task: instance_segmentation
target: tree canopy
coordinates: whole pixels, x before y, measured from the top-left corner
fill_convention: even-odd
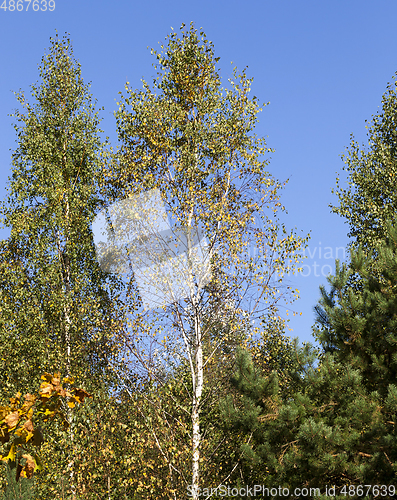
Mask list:
[[[330,292],[322,286],[314,333],[320,348],[288,338],[280,306],[293,301],[300,293],[286,281],[287,272],[298,266],[308,238],[286,228],[280,220],[285,209],[280,200],[284,184],[269,172],[271,148],[254,131],[263,107],[251,92],[253,78],[235,68],[227,86],[223,84],[214,45],[192,25],[170,33],[159,51],[152,49],[158,76],[135,91],[128,81],[118,100],[115,116],[119,142],[116,150],[103,138],[98,110],[73,53],[69,36],[52,38],[39,67],[40,81],[32,86],[30,99],[21,91],[15,94],[22,109],[14,112],[17,148],[13,151],[9,193],[0,206],[2,224],[11,229],[11,236],[0,244],[0,461],[8,465],[0,479],[6,498],[163,499],[198,498],[211,491],[224,497],[222,487],[245,487],[260,484],[284,498],[279,488],[288,488],[291,498],[298,498],[295,488],[314,488],[313,498],[327,498],[331,486],[337,498],[381,495],[396,498],[393,482],[396,475],[397,354],[396,350],[397,224],[395,213],[396,84],[389,85],[380,114],[373,118],[367,151],[353,141],[345,159],[350,183],[347,189],[337,180],[340,206],[332,209],[349,221],[352,251],[349,262],[336,264],[336,275],[328,277]],[[98,241],[95,225],[101,219],[108,241]],[[366,483],[372,490],[356,489]]]

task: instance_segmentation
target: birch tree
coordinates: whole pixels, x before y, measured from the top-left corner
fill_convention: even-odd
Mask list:
[[[151,86],[144,80],[142,90],[133,90],[127,81],[125,93],[121,93],[116,114],[120,148],[116,160],[105,179],[109,203],[135,203],[143,197],[157,197],[156,207],[164,207],[171,234],[185,245],[183,283],[177,283],[175,269],[163,264],[173,256],[165,251],[167,244],[161,234],[151,236],[162,251],[155,252],[158,260],[150,266],[146,260],[147,281],[136,261],[137,256],[146,259],[153,249],[146,234],[147,246],[137,246],[127,253],[131,267],[124,265],[124,276],[130,280],[126,303],[130,321],[122,336],[130,368],[135,361],[158,388],[167,388],[167,375],[185,363],[188,367],[190,382],[182,382],[190,403],[188,409],[175,397],[153,406],[168,416],[179,406],[183,415],[190,414],[187,434],[190,440],[190,473],[178,466],[177,455],[166,442],[161,442],[149,417],[145,421],[159,451],[159,458],[169,465],[170,475],[180,476],[190,497],[198,499],[200,490],[212,478],[203,476],[203,436],[202,419],[203,397],[212,361],[225,341],[241,334],[240,343],[260,332],[259,320],[269,313],[272,318],[279,317],[278,304],[294,300],[298,293],[286,283],[284,274],[298,262],[306,239],[286,230],[277,215],[284,209],[278,198],[283,185],[266,170],[272,150],[253,133],[261,108],[256,97],[249,97],[252,81],[244,71],[234,69],[228,90],[222,87],[213,45],[203,32],[198,33],[193,24],[188,30],[182,25],[180,37],[173,30],[159,51],[151,50],[157,61],[157,75]],[[150,226],[150,219],[138,216],[140,223]],[[120,374],[126,387],[129,387],[128,374]],[[135,235],[131,245],[140,239]],[[180,498],[174,490],[173,497]]]
[[[41,81],[32,86],[32,103],[22,91],[15,94],[22,109],[14,112],[17,146],[12,155],[12,174],[9,184],[9,197],[1,205],[2,224],[11,229],[11,237],[1,243],[0,262],[1,269],[0,288],[1,305],[0,334],[2,400],[18,391],[27,392],[33,380],[44,371],[52,373],[60,371],[63,376],[72,376],[94,394],[108,390],[112,383],[106,360],[113,357],[114,349],[109,332],[114,326],[115,317],[114,302],[111,298],[112,285],[102,272],[97,263],[90,224],[101,203],[98,187],[102,164],[105,160],[105,147],[98,128],[99,118],[88,86],[83,82],[80,65],[74,60],[70,39],[66,36],[62,39],[57,36],[52,38],[49,52],[44,56],[39,68]],[[73,491],[73,470],[74,428],[72,418],[69,412],[69,433],[64,442],[67,460],[68,482]]]

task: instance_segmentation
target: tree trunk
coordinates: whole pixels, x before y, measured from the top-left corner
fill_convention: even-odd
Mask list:
[[[193,257],[192,232],[193,206],[189,212],[188,225],[188,258],[190,294],[194,311],[194,320],[193,367],[194,373],[192,373],[193,387],[193,391],[192,412],[191,416],[192,420],[192,485],[193,499],[198,500],[200,473],[200,448],[201,442],[200,419],[200,409],[203,386],[203,352],[201,332],[200,316],[197,297],[193,278]],[[198,160],[196,153],[196,164]]]
[[[66,223],[65,240],[63,251],[58,230],[58,250],[62,274],[64,297],[64,305],[63,309],[64,315],[64,334],[66,349],[66,373],[68,377],[71,377],[71,338],[70,329],[71,325],[70,312],[70,276],[71,272],[70,265],[70,259],[68,255],[69,229],[69,223],[70,211],[68,195],[65,195],[66,201],[65,219]],[[74,436],[71,419],[71,410],[69,406],[67,408],[67,420],[69,425],[68,434],[69,432],[70,447],[72,454],[68,464],[68,468],[69,482],[73,498],[75,498],[74,473],[73,468],[73,446]]]
[[[203,356],[200,324],[199,324],[197,315],[196,314],[195,323],[196,350],[195,361],[195,384],[193,396],[192,413],[192,425],[193,429],[192,444],[192,481],[193,499],[198,500],[198,493],[200,473],[200,446],[201,442],[200,423],[200,408],[203,386]]]

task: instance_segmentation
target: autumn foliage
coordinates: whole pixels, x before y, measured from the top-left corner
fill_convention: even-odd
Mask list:
[[[39,422],[45,422],[56,417],[66,429],[69,425],[66,415],[66,407],[73,408],[77,404],[82,403],[86,397],[92,397],[84,389],[72,387],[74,380],[69,377],[62,378],[60,373],[51,374],[46,373],[41,376],[42,381],[37,394],[26,394],[23,398],[20,393],[10,399],[10,405],[0,407],[0,441],[8,454],[0,455],[0,460],[7,462],[10,461],[16,465],[16,480],[20,477],[31,478],[36,470],[42,470],[42,465],[39,453],[40,447],[43,442],[44,438]],[[25,466],[20,464],[22,458],[26,460]],[[66,383],[68,388],[63,388]]]

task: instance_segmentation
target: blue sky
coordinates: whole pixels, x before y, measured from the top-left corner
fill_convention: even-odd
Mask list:
[[[81,62],[84,81],[92,81],[91,90],[99,106],[104,106],[102,127],[112,142],[116,144],[116,129],[113,114],[118,94],[128,79],[133,88],[141,88],[141,77],[150,81],[155,72],[152,66],[154,60],[146,46],[157,48],[169,32],[193,21],[198,29],[202,27],[215,46],[215,55],[220,57],[221,75],[226,85],[234,65],[241,69],[248,65],[248,75],[254,77],[252,92],[262,102],[270,102],[261,115],[256,132],[260,136],[266,136],[268,145],[275,149],[268,170],[281,181],[290,179],[282,195],[282,201],[289,213],[283,219],[287,226],[311,235],[303,276],[292,277],[293,284],[301,291],[301,298],[293,307],[303,315],[292,317],[289,326],[302,342],[311,340],[311,327],[314,321],[313,307],[319,298],[319,285],[326,284],[325,274],[333,269],[335,256],[343,257],[348,240],[348,227],[340,217],[330,213],[329,203],[338,203],[331,190],[343,165],[340,155],[349,144],[351,132],[361,142],[366,140],[365,121],[377,111],[387,84],[397,70],[397,43],[396,32],[397,4],[395,0],[369,1],[324,0],[320,1],[266,0],[248,2],[203,0],[199,2],[174,1],[162,2],[99,1],[56,0],[54,12],[26,10],[28,2],[24,1],[24,11],[0,11],[1,70],[0,75],[0,196],[4,198],[7,179],[11,172],[10,158],[16,137],[9,114],[18,105],[11,90],[23,89],[28,93],[30,85],[38,80],[38,65],[56,29],[59,34],[70,33],[76,58]],[[0,231],[0,238],[8,234]]]

